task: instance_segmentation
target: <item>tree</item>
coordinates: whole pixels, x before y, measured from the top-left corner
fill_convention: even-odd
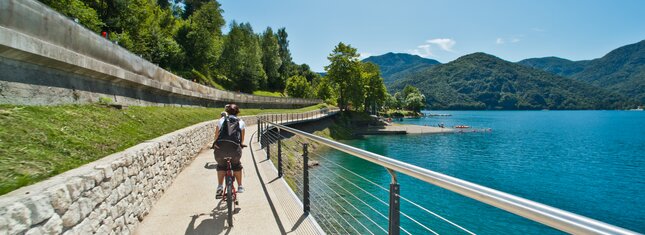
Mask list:
[[[251,25],[248,23],[240,23],[232,22],[230,26],[231,30],[225,39],[224,46],[219,62],[219,68],[221,73],[225,75],[228,79],[232,81],[232,89],[250,93],[254,91],[266,84],[266,75],[261,62],[262,57],[259,42],[259,38],[253,32]]]
[[[410,85],[406,85],[402,91],[402,93],[401,95],[403,100],[406,100],[409,95],[412,94],[421,94],[420,90],[416,87]]]
[[[219,4],[213,1],[203,5],[196,11],[190,17],[186,24],[182,26],[177,35],[177,39],[180,43],[187,56],[187,60],[186,69],[190,69],[194,68],[203,73],[207,74],[213,69],[218,56],[221,52],[221,45],[222,37],[221,28],[224,24],[224,20],[221,14],[222,11]]]
[[[290,77],[287,81],[285,91],[286,94],[292,97],[303,98],[307,98],[311,97],[311,95],[312,89],[310,84],[306,79],[305,77],[298,75],[297,75]]]
[[[195,12],[204,4],[210,3],[214,3],[213,2],[219,6],[220,4],[218,3],[214,0],[182,0],[184,1],[178,0],[174,0],[177,2],[183,2],[184,6],[183,18],[186,19],[190,17]]]
[[[339,92],[338,105],[341,110],[347,110],[351,101],[353,105],[358,106],[362,105],[363,90],[360,69],[359,53],[357,53],[357,49],[340,42],[328,57],[330,64],[324,68],[327,72],[327,75],[336,86]]]
[[[375,113],[378,111],[379,107],[383,105],[386,97],[387,91],[382,78],[380,74],[380,68],[375,64],[370,62],[368,63],[362,63],[362,70],[361,75],[364,80],[365,88],[365,98],[364,107],[366,112],[370,112]]]
[[[425,96],[419,93],[412,93],[406,97],[405,102],[405,108],[416,112],[420,112],[420,111],[425,105]]]
[[[321,76],[310,69],[309,65],[305,64],[297,65],[294,64],[292,68],[294,69],[293,74],[298,75],[304,76],[307,80],[307,81],[311,82],[315,79]]]
[[[288,35],[285,28],[280,28],[277,32],[277,37],[279,48],[279,52],[282,64],[280,65],[279,72],[282,80],[282,84],[284,87],[284,83],[290,76],[295,75],[292,72],[294,66],[289,49],[289,43],[288,38],[287,40]]]
[[[78,20],[78,22],[94,32],[100,32],[105,23],[99,19],[97,11],[90,6],[89,6],[81,0],[40,0],[45,4],[49,5],[50,7],[67,16]]]
[[[280,72],[280,68],[282,64],[282,61],[280,53],[280,47],[278,43],[278,39],[271,28],[267,26],[267,28],[262,35],[261,39],[262,57],[262,62],[264,70],[267,76],[267,88],[270,90],[281,90],[284,86],[284,81],[281,76]]]
[[[386,95],[384,103],[384,108],[387,109],[395,109],[401,107],[400,103],[395,97],[388,93],[386,93]]]
[[[325,102],[330,103],[335,103],[335,99],[337,96],[336,90],[328,77],[319,77],[315,79],[314,78],[313,85],[314,89],[315,97],[325,101]]]

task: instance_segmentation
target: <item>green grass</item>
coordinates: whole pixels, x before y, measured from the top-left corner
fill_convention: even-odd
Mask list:
[[[381,115],[385,117],[395,117],[414,116],[418,116],[421,114],[414,111],[408,110],[401,110],[389,109],[383,112],[380,112]]]
[[[253,95],[263,96],[276,97],[285,97],[285,95],[283,93],[279,92],[264,91],[258,90],[253,92]]]
[[[22,106],[0,105],[0,196],[20,187],[34,183],[128,148],[142,142],[191,125],[218,117],[222,109],[210,108],[166,107],[130,107],[124,110],[119,110],[100,105],[36,106]],[[241,116],[269,113],[293,113],[309,111],[327,107],[321,104],[299,109],[241,109]]]

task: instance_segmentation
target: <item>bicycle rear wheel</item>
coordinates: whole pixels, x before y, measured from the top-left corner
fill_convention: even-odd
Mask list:
[[[228,212],[228,224],[231,228],[233,225],[233,220],[232,222],[233,212],[233,208],[232,187],[233,183],[231,177],[227,177],[226,192],[226,197]]]

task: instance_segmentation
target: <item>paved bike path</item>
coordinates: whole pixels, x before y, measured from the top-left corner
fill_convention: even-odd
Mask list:
[[[206,164],[215,164],[212,149],[202,150],[193,162],[181,172],[161,198],[156,202],[151,211],[137,228],[134,234],[277,234],[281,233],[255,170],[253,160],[249,148],[244,148],[241,160],[244,167],[243,172],[245,192],[237,195],[240,203],[233,217],[234,227],[228,227],[226,220],[227,214],[226,203],[214,198],[215,194],[217,181],[216,170],[205,167]],[[247,130],[250,137],[251,131],[255,126],[249,126]]]

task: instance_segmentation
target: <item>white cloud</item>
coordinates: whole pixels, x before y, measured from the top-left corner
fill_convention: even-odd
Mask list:
[[[542,28],[535,27],[531,29],[532,31],[539,32],[545,32],[546,30]]]
[[[408,50],[407,52],[410,54],[417,55],[423,57],[428,57],[433,56],[433,54],[430,48],[431,46],[428,44],[424,44],[417,46],[417,48],[416,49]]]
[[[359,54],[359,59],[361,59],[361,60],[371,56],[374,54],[366,52],[362,52],[360,53]]]
[[[446,38],[439,38],[435,39],[431,39],[426,41],[428,43],[434,44],[437,45],[443,50],[447,51],[452,52],[452,48],[456,43],[456,41],[452,39]]]
[[[407,50],[407,53],[420,56],[423,57],[427,57],[434,56],[433,48],[437,46],[442,50],[450,52],[453,52],[452,48],[453,48],[456,43],[456,41],[452,39],[444,38],[438,38],[434,39],[431,39],[427,40],[425,44],[418,45],[416,49]]]
[[[522,40],[518,37],[516,37],[502,38],[500,37],[496,39],[495,43],[499,45],[509,43],[517,43],[521,41]]]

